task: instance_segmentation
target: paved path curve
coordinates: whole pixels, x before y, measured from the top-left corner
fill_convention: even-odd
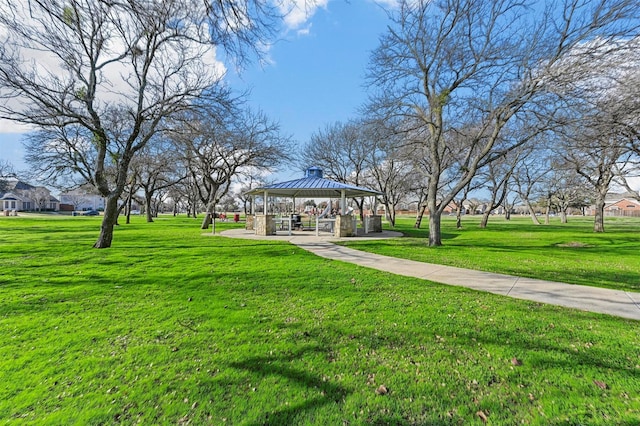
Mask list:
[[[426,263],[369,253],[333,244],[336,239],[329,236],[317,237],[298,232],[291,235],[280,235],[265,237],[256,236],[253,232],[242,229],[223,231],[220,235],[233,238],[283,240],[288,241],[310,252],[322,257],[350,263],[399,275],[419,278],[435,282],[489,292],[506,296],[617,316],[631,319],[640,320],[640,293],[606,289],[540,280]],[[400,233],[386,231],[381,234],[370,234],[362,239],[399,237]]]

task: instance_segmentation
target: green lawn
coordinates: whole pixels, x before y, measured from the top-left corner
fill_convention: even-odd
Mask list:
[[[412,227],[416,219],[405,217],[398,219],[396,229],[406,234],[407,238],[379,241],[347,242],[347,246],[365,251],[426,262],[576,284],[640,292],[640,218],[606,218],[605,225],[606,232],[599,234],[593,232],[593,218],[570,217],[568,224],[561,224],[558,218],[552,218],[551,225],[533,225],[529,217],[515,217],[509,222],[498,216],[491,217],[487,229],[479,229],[480,216],[466,216],[463,220],[463,229],[457,231],[454,217],[445,217],[442,222],[443,246],[434,248],[428,247],[428,228],[417,230]]]
[[[640,423],[640,322],[512,299],[383,273],[319,258],[285,242],[236,240],[202,234],[196,219],[164,217],[149,225],[140,216],[117,228],[113,248],[105,250],[90,249],[99,229],[100,217],[46,218],[0,218],[0,418],[3,424],[110,424],[359,425],[364,424],[425,425],[441,424],[636,425]],[[445,238],[446,245],[464,238],[466,229],[455,238]],[[528,251],[536,252],[532,234]],[[547,228],[531,228],[530,233],[545,232]]]

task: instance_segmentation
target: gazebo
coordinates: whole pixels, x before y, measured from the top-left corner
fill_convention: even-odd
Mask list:
[[[247,220],[247,229],[254,229],[257,235],[276,235],[276,224],[275,215],[268,213],[267,201],[269,196],[293,198],[294,207],[296,197],[340,199],[340,213],[332,219],[316,217],[316,236],[318,232],[320,222],[333,222],[334,236],[339,237],[353,236],[357,233],[352,214],[347,212],[346,203],[347,198],[383,195],[378,191],[342,183],[323,178],[322,168],[312,167],[307,170],[305,178],[268,185],[250,190],[245,194],[253,196],[252,209],[255,209],[255,199],[258,195],[263,197],[263,213],[252,212],[252,220]],[[369,217],[371,226],[366,227],[375,231],[381,231],[381,218],[377,216]],[[292,229],[291,216],[288,217],[289,224],[288,229],[290,234]]]

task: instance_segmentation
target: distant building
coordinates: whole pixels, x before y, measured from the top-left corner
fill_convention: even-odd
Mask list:
[[[67,211],[104,210],[105,204],[105,198],[92,192],[91,189],[86,187],[81,187],[76,189],[69,191],[60,194],[60,201],[62,205],[61,209]]]
[[[613,216],[635,216],[640,217],[640,202],[633,199],[625,198],[620,199],[620,200],[606,204],[604,209],[606,215]]]
[[[50,190],[43,186],[34,186],[22,181],[15,179],[6,179],[4,191],[0,192],[0,211],[59,211],[59,207],[60,203],[58,199],[52,196]]]

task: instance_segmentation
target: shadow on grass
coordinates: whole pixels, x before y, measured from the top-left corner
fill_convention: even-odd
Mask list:
[[[319,393],[321,396],[308,399],[301,403],[264,414],[262,419],[258,419],[245,423],[249,425],[283,425],[295,423],[295,419],[305,412],[309,411],[328,404],[341,403],[352,392],[345,387],[323,380],[321,376],[313,375],[306,371],[290,368],[284,364],[300,359],[307,352],[325,353],[326,350],[315,345],[285,356],[277,357],[267,356],[269,357],[258,356],[229,364],[232,368],[243,370],[262,377],[278,376]]]

